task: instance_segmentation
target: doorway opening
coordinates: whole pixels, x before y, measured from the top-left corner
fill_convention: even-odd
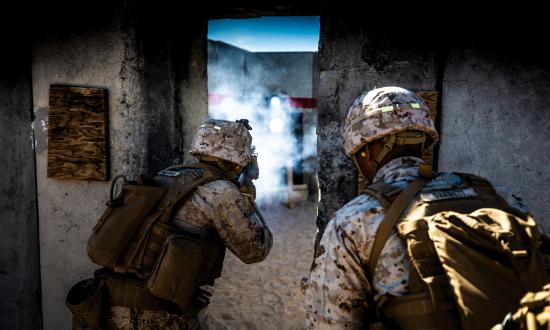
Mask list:
[[[304,200],[314,201],[318,199],[317,167],[316,102],[318,80],[317,51],[319,35],[319,17],[303,17],[268,17],[249,19],[222,19],[209,21],[208,38],[208,96],[210,118],[233,120],[244,118],[248,119],[252,127],[251,133],[258,157],[261,177],[255,181],[257,193],[257,201],[260,207],[282,202],[291,207]]]
[[[216,282],[207,320],[209,329],[304,329],[305,321],[304,297],[300,288],[300,281],[308,272],[313,257],[319,189],[317,177],[317,117],[316,104],[318,80],[317,55],[319,35],[319,16],[289,17],[278,16],[249,19],[228,19],[210,20],[208,28],[208,109],[210,118],[230,120],[248,119],[258,160],[260,176],[254,182],[257,194],[256,202],[273,235],[273,246],[267,259],[257,264],[245,265],[229,252],[226,257],[222,276]]]

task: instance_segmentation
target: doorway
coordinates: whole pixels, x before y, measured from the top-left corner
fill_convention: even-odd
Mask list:
[[[260,169],[260,178],[254,182],[257,193],[256,202],[274,237],[274,243],[270,255],[261,263],[246,266],[230,253],[226,259],[222,277],[217,280],[207,321],[210,328],[221,329],[243,328],[248,329],[295,329],[304,327],[305,311],[300,285],[301,278],[306,275],[313,257],[319,189],[317,177],[317,120],[316,103],[318,79],[317,54],[319,35],[319,16],[285,17],[278,16],[247,19],[222,19],[208,21],[208,106],[209,118],[231,120],[248,119]]]

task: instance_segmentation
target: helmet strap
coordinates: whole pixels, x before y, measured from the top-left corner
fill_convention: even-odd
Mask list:
[[[419,174],[421,177],[428,178],[432,178],[433,174],[432,163],[432,156],[429,150],[427,150],[423,149],[422,156],[423,163],[419,167]]]
[[[411,145],[422,144],[422,150],[424,150],[424,145],[426,141],[426,134],[419,132],[415,132],[405,131],[397,134],[386,136],[384,138],[384,146],[382,150],[378,154],[375,160],[373,160],[377,167],[392,149],[393,149],[394,145]]]
[[[217,157],[202,155],[195,155],[199,160],[212,165],[218,168],[223,172],[226,179],[231,180],[235,179],[241,172],[242,168],[236,164],[230,163],[232,162],[225,161]]]

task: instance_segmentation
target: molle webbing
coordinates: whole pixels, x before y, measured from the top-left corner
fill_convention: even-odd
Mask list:
[[[400,217],[412,198],[417,194],[428,181],[423,178],[417,178],[406,188],[401,192],[393,202],[388,210],[377,231],[371,252],[369,257],[367,266],[369,274],[372,280],[374,274],[374,270],[377,264],[380,255],[386,242]]]
[[[390,206],[397,196],[402,190],[402,189],[385,183],[384,181],[378,181],[365,188],[364,194],[365,193],[371,196],[379,201],[382,205],[385,210],[389,209]]]
[[[403,215],[403,220],[398,226],[399,235],[407,241],[407,253],[411,260],[410,285],[410,294],[416,294],[429,291],[434,312],[433,316],[439,329],[460,329],[460,319],[453,292],[444,269],[439,259],[437,252],[429,235],[427,222],[420,218],[445,211],[455,211],[463,213],[470,213],[477,209],[485,207],[508,208],[507,204],[495,192],[491,184],[485,179],[471,175],[463,174],[464,182],[463,187],[472,187],[478,193],[478,197],[463,199],[454,199],[422,204],[423,214],[415,214],[414,218],[407,219],[407,214]],[[403,329],[419,329],[412,318],[398,318]],[[403,298],[399,297],[389,302],[387,306],[398,305]],[[417,202],[419,198],[412,200],[411,204]]]
[[[117,306],[128,307],[136,309],[156,311],[167,311],[176,314],[181,313],[176,304],[166,300],[157,297],[150,293],[146,286],[146,280],[132,278],[127,275],[117,274],[106,269],[101,269],[95,272],[95,277],[104,281],[109,304],[111,306]]]
[[[411,259],[410,280],[410,294],[418,294],[422,292],[429,292],[430,301],[434,312],[432,314],[439,329],[460,329],[459,318],[451,288],[444,270],[438,258],[437,253],[429,236],[427,223],[422,220],[399,223],[398,229],[400,236],[406,238],[407,242],[414,240],[415,244],[407,244],[407,253]],[[387,306],[394,304],[399,305],[402,297],[397,297],[389,301]],[[404,329],[419,329],[411,326]],[[400,322],[406,324],[406,319]]]
[[[171,234],[176,233],[180,230],[170,223],[176,209],[187,195],[200,185],[222,178],[223,174],[215,168],[200,163],[196,164],[170,167],[166,170],[189,169],[182,176],[174,177],[156,176],[155,180],[168,187],[167,191],[163,197],[158,203],[158,209],[144,220],[135,238],[130,245],[123,257],[122,262],[116,269],[123,272],[130,272],[141,278],[147,278],[153,268],[165,240]]]
[[[502,209],[513,214],[521,214],[518,210],[511,209],[508,205],[494,190],[491,184],[485,179],[470,174],[460,174],[464,179],[464,183],[460,188],[473,187],[477,193],[477,197],[464,199],[453,199],[431,203],[423,203],[420,197],[414,197],[423,185],[414,188],[415,194],[410,186],[403,191],[393,203],[396,193],[392,186],[378,182],[368,187],[366,193],[379,200],[386,210],[386,216],[380,225],[375,239],[367,268],[371,278],[379,256],[388,238],[392,228],[402,219],[401,223],[397,224],[399,235],[407,241],[407,253],[411,260],[411,269],[409,281],[410,294],[402,297],[393,297],[386,301],[380,308],[381,315],[391,325],[396,326],[400,329],[460,329],[460,319],[452,289],[428,232],[428,223],[421,218],[445,211],[455,211],[463,213],[469,213],[484,207],[492,207]],[[406,201],[398,201],[408,188],[409,194]],[[406,219],[413,212],[413,219]],[[406,207],[415,204],[414,208]],[[406,209],[405,215],[401,213]]]

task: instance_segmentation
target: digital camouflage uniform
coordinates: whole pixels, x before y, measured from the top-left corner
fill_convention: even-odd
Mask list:
[[[385,294],[400,296],[408,292],[409,264],[404,242],[393,232],[382,251],[374,273],[373,285],[369,283],[365,269],[377,229],[385,214],[381,203],[369,195],[360,195],[348,203],[336,213],[327,225],[319,245],[306,285],[307,328],[324,329],[361,329],[364,323],[364,316],[368,306],[368,295],[374,294],[375,301]],[[419,158],[405,157],[392,160],[379,170],[373,182],[381,180],[389,184],[403,188],[418,176],[418,165],[422,162]],[[429,192],[448,189],[453,185],[462,184],[462,177],[452,173],[441,173],[423,188],[422,192]],[[521,200],[508,193],[502,186],[494,186],[495,190],[512,206],[526,213],[527,209]]]
[[[378,301],[382,295],[402,296],[408,292],[409,264],[405,244],[394,230],[386,242],[374,270],[373,283],[369,283],[366,272],[368,260],[378,228],[385,215],[384,209],[377,199],[365,194],[357,197],[338,210],[327,225],[315,254],[310,273],[304,282],[308,328],[325,329],[359,329],[367,325],[366,315],[369,300]],[[372,183],[380,181],[403,189],[422,172],[431,172],[429,155],[438,138],[428,107],[416,94],[399,87],[383,87],[366,92],[357,98],[349,110],[344,129],[344,146],[347,154],[356,161],[358,157],[368,157],[378,165],[394,145],[421,144],[423,160],[415,157],[402,157],[393,159],[378,169]],[[443,190],[462,183],[462,177],[452,173],[439,173],[423,188],[423,192]],[[526,211],[524,205],[501,187],[494,187],[497,193],[513,207]],[[385,145],[375,159],[369,157],[363,147],[368,143],[382,140]]]
[[[199,233],[214,230],[222,240],[225,246],[241,260],[246,264],[262,261],[268,254],[272,246],[272,236],[251,195],[241,193],[236,185],[226,180],[216,180],[197,187],[180,208],[173,219],[174,224],[188,232]],[[191,153],[200,158],[202,155],[217,157],[243,166],[247,164],[252,152],[250,135],[243,124],[218,120],[209,120],[199,128],[192,145]],[[138,310],[126,307],[113,306],[107,323],[111,329],[196,329],[198,325],[197,317],[190,320],[162,311],[156,311]]]

